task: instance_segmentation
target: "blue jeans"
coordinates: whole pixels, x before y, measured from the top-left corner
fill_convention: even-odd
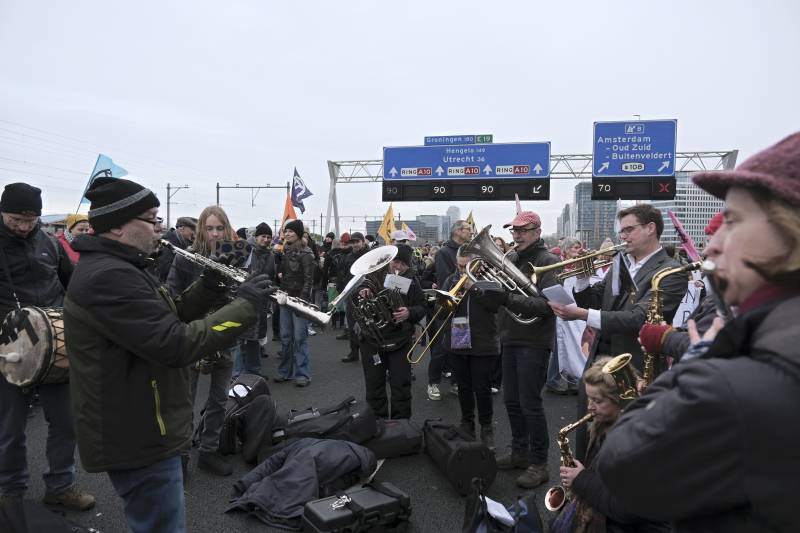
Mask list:
[[[307,330],[308,320],[297,315],[289,308],[281,305],[280,314],[280,325],[282,349],[281,361],[278,370],[279,376],[283,378],[295,378],[304,377],[310,379],[309,354],[307,340],[308,334]]]
[[[255,340],[241,340],[233,350],[234,354],[233,379],[244,373],[253,374],[261,374],[261,358],[260,354],[261,348],[259,341]]]
[[[165,532],[174,533],[184,533],[186,529],[185,507],[182,470],[180,455],[169,458],[145,467],[128,470],[109,471],[108,476],[117,493],[124,501],[127,524],[130,532],[135,533]]]
[[[43,476],[47,492],[58,492],[68,488],[75,483],[75,462],[74,453],[76,443],[70,404],[69,383],[42,385],[38,390],[45,418],[48,424],[48,434],[46,446],[46,453],[49,469]],[[27,465],[25,432],[29,405],[32,395],[0,378],[0,494],[23,494],[27,488],[29,476]]]
[[[534,464],[546,464],[549,441],[546,417],[543,411],[541,393],[545,382],[550,350],[524,346],[504,346],[502,355],[504,400],[509,419],[512,436],[512,449],[519,453],[528,455]]]

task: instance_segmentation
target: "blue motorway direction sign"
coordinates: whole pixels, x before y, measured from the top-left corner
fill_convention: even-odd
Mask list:
[[[676,142],[677,120],[651,120],[653,121],[594,122],[594,143],[592,176],[597,177],[616,177],[673,176],[675,172]]]
[[[383,155],[384,165],[384,180],[423,180],[440,179],[445,180],[487,178],[503,178],[508,179],[538,177],[549,177],[550,169],[550,142],[540,143],[518,143],[442,146],[385,147]]]
[[[482,135],[454,135],[432,136],[426,136],[424,142],[424,146],[449,145],[478,144],[493,143],[493,134],[484,134]]]

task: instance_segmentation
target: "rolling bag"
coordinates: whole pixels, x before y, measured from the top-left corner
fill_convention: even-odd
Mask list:
[[[391,420],[379,420],[377,436],[362,444],[373,452],[377,459],[391,458],[419,453],[422,448],[423,437],[421,429],[409,419],[395,419]]]
[[[447,478],[458,493],[465,497],[471,491],[473,478],[479,478],[485,490],[490,487],[496,476],[497,467],[494,453],[480,441],[475,441],[472,436],[455,426],[435,420],[427,420],[424,425],[423,430],[426,453]]]
[[[349,489],[342,494],[305,503],[302,521],[304,531],[315,533],[344,533],[396,531],[406,531],[411,510],[410,500],[407,494],[388,482],[372,482],[363,486]]]

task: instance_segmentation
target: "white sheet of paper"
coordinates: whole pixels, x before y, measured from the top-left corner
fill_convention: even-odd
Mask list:
[[[491,516],[508,526],[514,526],[514,519],[503,505],[496,501],[488,497],[484,497],[487,505],[487,510]]]
[[[408,293],[412,280],[398,275],[392,274],[388,274],[385,278],[384,284],[384,288],[393,289],[399,289],[400,293],[404,295]]]
[[[576,304],[572,295],[561,285],[553,285],[553,286],[542,289],[542,293],[548,301],[550,301],[564,305]]]

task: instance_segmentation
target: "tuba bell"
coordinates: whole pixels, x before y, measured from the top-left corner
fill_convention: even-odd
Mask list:
[[[632,354],[626,353],[614,357],[605,364],[602,369],[603,373],[611,375],[613,377],[619,392],[619,396],[621,400],[632,400],[638,397],[637,378],[632,365]]]
[[[481,230],[479,234],[464,246],[465,253],[476,255],[467,265],[467,274],[473,282],[483,280],[497,282],[501,284],[507,291],[516,292],[524,296],[539,296],[539,293],[532,279],[521,272],[507,257],[510,252],[503,253],[495,244],[489,232],[491,224]],[[514,320],[522,324],[531,324],[537,321],[539,317],[525,318],[506,309]]]

